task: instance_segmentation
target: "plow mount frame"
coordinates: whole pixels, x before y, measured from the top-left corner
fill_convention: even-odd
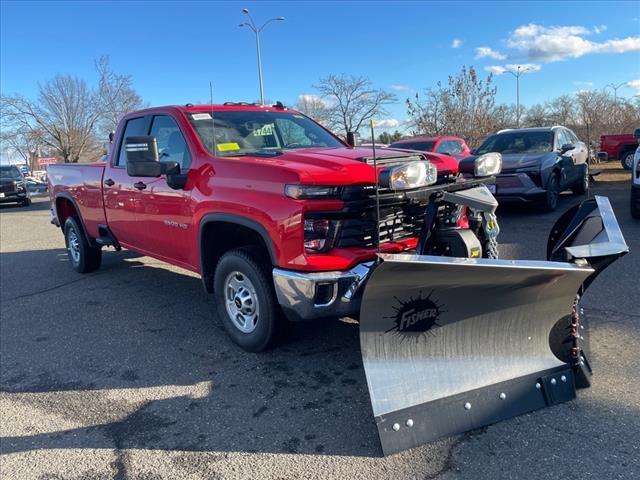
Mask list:
[[[628,251],[609,201],[604,197],[594,197],[569,210],[554,225],[548,244],[548,261],[523,261],[457,258],[399,254],[382,254],[367,281],[360,314],[360,336],[362,356],[374,416],[384,456],[444,437],[464,432],[575,398],[577,388],[589,386],[591,371],[586,353],[588,341],[585,319],[579,301],[586,288],[603,269]]]

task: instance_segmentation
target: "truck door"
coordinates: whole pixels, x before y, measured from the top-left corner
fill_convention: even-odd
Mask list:
[[[167,185],[166,175],[160,177],[139,179],[146,185],[140,192],[141,208],[137,211],[139,232],[144,250],[153,255],[170,260],[187,263],[189,249],[193,247],[190,242],[193,235],[193,228],[191,202],[191,194],[181,189],[173,189]],[[183,134],[174,118],[168,115],[154,115],[152,121],[149,135],[156,138],[161,161],[177,161],[180,165],[181,173],[187,173],[191,164],[191,155]]]
[[[126,247],[131,247],[135,249],[141,244],[140,228],[137,224],[137,212],[141,207],[139,191],[134,185],[141,180],[130,176],[126,172],[126,156],[124,138],[132,136],[147,135],[151,119],[149,115],[128,119],[122,130],[115,146],[111,159],[106,165],[103,181],[105,213],[110,229],[121,244]]]

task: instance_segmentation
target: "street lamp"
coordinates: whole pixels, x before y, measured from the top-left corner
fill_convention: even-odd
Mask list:
[[[605,85],[605,89],[608,87],[612,88],[614,92],[614,108],[616,116],[617,116],[618,112],[617,99],[617,89],[627,84],[627,82],[623,82],[617,85],[616,85],[612,83]]]
[[[503,73],[509,73],[513,75],[516,79],[517,85],[517,129],[520,125],[520,103],[519,84],[519,80],[521,75],[529,71],[533,70],[533,68],[529,66],[523,68],[519,65],[518,65],[515,72],[506,68]]]
[[[259,27],[257,27],[248,9],[244,8],[242,12],[249,17],[250,22],[244,22],[239,25],[241,27],[246,26],[250,28],[255,34],[256,40],[256,46],[257,58],[259,81],[261,105],[264,105],[264,94],[262,74],[259,34],[266,26],[268,24],[273,21],[283,21],[286,19],[283,17],[275,17],[270,19],[265,22]]]

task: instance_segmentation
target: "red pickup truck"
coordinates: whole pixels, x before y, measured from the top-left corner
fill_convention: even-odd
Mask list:
[[[609,159],[619,159],[625,170],[631,170],[635,151],[638,145],[637,141],[633,134],[617,134],[615,135],[602,135],[600,139],[600,151],[606,153]]]
[[[490,256],[497,232],[492,204],[489,214],[471,202],[472,210],[456,204],[452,196],[443,199],[443,192],[482,188],[495,201],[484,186],[500,168],[498,157],[489,157],[484,165],[476,159],[465,178],[458,171],[460,162],[446,155],[387,149],[377,151],[350,146],[309,118],[280,104],[270,107],[241,103],[210,106],[171,106],[131,112],[120,121],[106,161],[92,164],[51,164],[48,175],[52,222],[63,230],[71,264],[80,273],[99,268],[103,246],[130,249],[201,274],[206,292],[217,294],[218,311],[233,340],[247,350],[257,351],[266,348],[276,336],[281,310],[291,320],[358,315],[360,288],[378,251],[394,253],[417,249],[420,231],[425,237],[420,253],[478,257]],[[429,201],[434,206],[426,218],[424,212]]]

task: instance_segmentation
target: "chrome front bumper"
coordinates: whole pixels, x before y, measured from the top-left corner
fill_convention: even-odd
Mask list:
[[[371,261],[359,264],[347,271],[315,272],[300,272],[275,268],[273,272],[274,284],[278,301],[289,320],[296,321],[323,318],[335,318],[358,315],[365,283],[375,263]]]

